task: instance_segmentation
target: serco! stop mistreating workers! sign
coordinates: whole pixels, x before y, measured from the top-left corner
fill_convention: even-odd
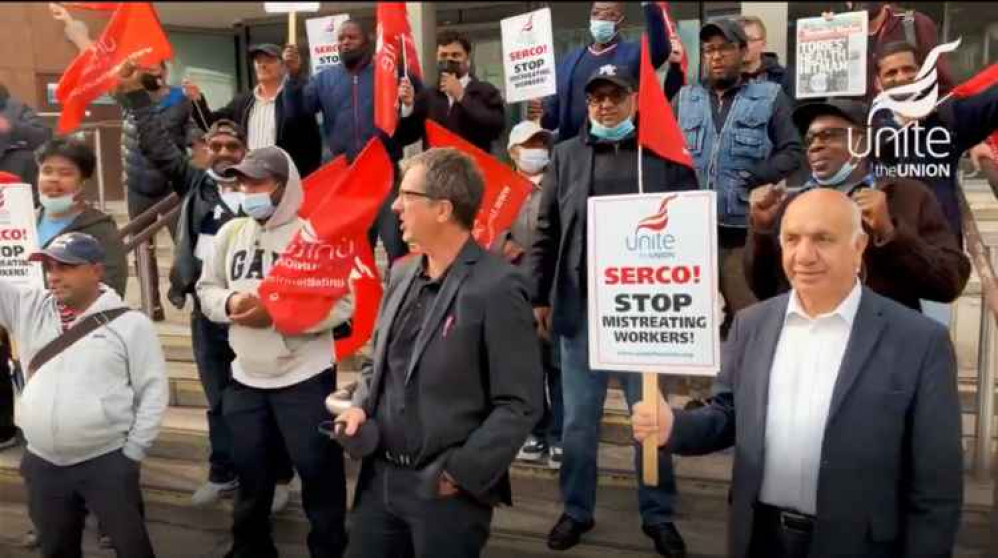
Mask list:
[[[505,97],[508,103],[515,103],[556,94],[556,85],[555,62],[550,7],[501,20],[502,46],[505,77]]]
[[[12,283],[20,287],[41,289],[45,287],[43,271],[40,263],[28,261],[28,257],[40,249],[36,227],[31,186],[27,184],[0,184],[0,280]]]
[[[720,349],[718,310],[716,214],[715,193],[710,190],[672,193],[589,197],[588,202],[588,306],[590,367],[595,370],[714,376],[719,369]]]

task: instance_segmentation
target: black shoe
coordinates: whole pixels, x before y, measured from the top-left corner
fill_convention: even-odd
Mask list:
[[[578,544],[583,534],[591,530],[594,526],[594,521],[591,520],[587,523],[582,523],[575,520],[566,514],[563,514],[558,521],[549,534],[547,544],[550,549],[555,550],[566,550],[571,548]]]
[[[657,552],[662,556],[666,558],[686,558],[686,546],[683,539],[673,523],[665,523],[660,525],[648,526],[646,525],[642,527],[643,532],[654,541],[654,545]]]

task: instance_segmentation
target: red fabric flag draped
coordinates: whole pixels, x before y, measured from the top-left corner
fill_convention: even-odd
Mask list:
[[[665,159],[693,168],[693,162],[685,143],[685,139],[680,129],[650,60],[648,40],[646,34],[642,39],[641,61],[638,102],[639,123],[638,128],[638,143]]]
[[[299,214],[308,217],[308,225],[298,233],[275,264],[259,288],[259,293],[278,330],[287,334],[300,333],[326,319],[334,304],[353,286],[355,306],[352,335],[336,342],[337,358],[344,358],[364,345],[372,332],[381,296],[380,282],[366,234],[391,186],[393,178],[393,165],[381,141],[374,137],[348,169],[338,158],[307,177],[302,183],[307,197]]]
[[[667,36],[668,41],[674,40],[680,44],[682,44],[676,24],[671,15],[668,2],[657,2],[658,7],[662,10],[666,26]],[[683,78],[682,82],[685,86],[687,78],[687,73],[689,62],[688,55],[684,47],[680,63]]]
[[[476,216],[472,234],[476,241],[485,248],[490,248],[498,233],[508,229],[514,222],[522,205],[532,190],[533,184],[510,168],[470,143],[431,120],[426,120],[427,140],[431,147],[453,147],[473,157],[484,177],[485,188],[480,209]]]
[[[120,3],[100,37],[88,48],[77,56],[62,75],[56,90],[56,98],[63,107],[58,124],[58,132],[64,134],[73,131],[82,121],[87,105],[102,94],[113,89],[118,81],[117,75],[121,65],[127,58],[134,57],[139,65],[151,66],[172,57],[172,50],[169,42],[150,3]]]
[[[408,19],[404,2],[378,2],[377,7],[377,43],[374,57],[375,79],[374,87],[375,105],[375,125],[389,135],[393,135],[398,123],[398,91],[399,67],[403,65],[403,71],[420,79],[422,75]]]
[[[977,95],[985,90],[998,83],[998,63],[995,63],[958,86],[952,90],[951,95],[957,98],[965,98]]]

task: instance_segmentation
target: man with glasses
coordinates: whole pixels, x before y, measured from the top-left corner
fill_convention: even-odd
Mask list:
[[[641,375],[616,373],[589,369],[586,299],[587,271],[585,238],[586,224],[586,199],[590,196],[638,194],[637,119],[637,84],[625,66],[603,65],[589,78],[585,90],[589,119],[578,137],[557,145],[543,181],[538,221],[527,263],[533,283],[534,311],[541,337],[560,339],[564,417],[562,438],[563,458],[559,484],[564,501],[564,512],[548,536],[548,548],[564,551],[578,544],[583,534],[594,528],[599,432],[609,380],[614,377],[622,384],[629,405],[641,397]],[[671,459],[659,460],[659,487],[638,486],[638,496],[644,534],[651,538],[658,553],[669,558],[685,557],[685,543],[674,525],[676,488]],[[641,159],[645,193],[697,189],[697,178],[691,169],[664,159],[646,149]],[[640,476],[641,458],[636,462]]]
[[[864,255],[860,278],[871,290],[915,310],[920,310],[920,299],[951,303],[962,292],[970,273],[970,262],[960,248],[933,193],[923,184],[914,180],[875,177],[871,174],[866,123],[867,106],[859,101],[834,99],[827,102],[804,104],[793,113],[797,126],[804,132],[811,177],[804,189],[833,188],[848,195],[862,210],[863,229],[871,239]],[[766,186],[752,192],[750,230],[745,257],[746,273],[755,295],[764,300],[790,290],[790,284],[780,264],[779,223],[787,206],[795,195],[788,194],[785,188]]]
[[[755,299],[746,282],[742,266],[742,254],[745,246],[749,195],[752,190],[762,185],[779,183],[799,167],[801,156],[800,137],[791,119],[792,103],[777,84],[766,81],[747,81],[741,76],[748,47],[748,39],[740,24],[732,18],[724,18],[705,24],[700,33],[701,49],[706,76],[705,82],[685,86],[672,102],[694,162],[700,187],[717,191],[720,253],[720,288],[726,303],[726,318],[721,332],[725,335],[735,312],[754,303]]]
[[[742,71],[745,78],[750,81],[769,81],[780,85],[786,95],[792,99],[793,95],[792,85],[789,74],[784,66],[780,65],[778,55],[772,52],[766,52],[767,44],[767,32],[764,22],[757,16],[743,16],[739,20],[747,39],[747,48]]]

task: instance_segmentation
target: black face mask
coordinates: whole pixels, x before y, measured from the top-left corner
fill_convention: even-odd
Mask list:
[[[149,74],[143,74],[140,78],[141,83],[144,89],[151,92],[158,91],[162,86],[162,78]]]
[[[438,61],[438,74],[449,73],[454,75],[459,78],[463,76],[461,63],[453,60],[444,60],[442,61]]]
[[[353,68],[363,60],[367,51],[366,47],[361,47],[350,51],[340,51],[340,58],[343,64],[348,68]]]

